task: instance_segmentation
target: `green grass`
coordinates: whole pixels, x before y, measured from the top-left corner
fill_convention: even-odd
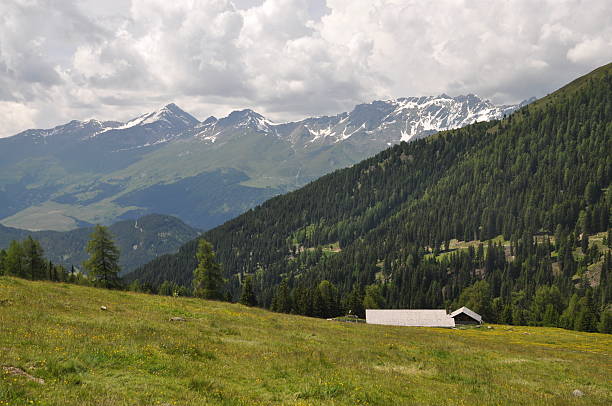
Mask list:
[[[435,256],[433,252],[425,255],[426,259],[434,258],[439,261],[449,256],[458,251],[463,251],[467,252],[470,247],[477,249],[481,243],[485,248],[489,242],[496,244],[500,244],[505,247],[510,247],[510,241],[505,240],[503,236],[500,235],[489,240],[483,240],[485,241],[478,240],[464,241],[453,239],[449,241],[449,250],[436,255]],[[432,247],[428,247],[429,251],[433,251]]]
[[[358,323],[345,323],[272,313],[239,305],[184,298],[172,298],[0,277],[0,405],[271,405],[461,405],[612,405],[612,336],[548,328],[497,326],[459,330],[377,326]],[[47,382],[42,385],[3,373],[1,366],[18,367]],[[171,316],[183,316],[188,322],[169,322]],[[586,395],[577,399],[570,394],[578,388]],[[100,305],[108,306],[108,311],[100,311]]]

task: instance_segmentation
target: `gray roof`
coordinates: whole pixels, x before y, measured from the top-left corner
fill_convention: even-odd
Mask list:
[[[480,323],[482,323],[482,317],[478,314],[468,308],[464,306],[456,310],[450,314],[450,317],[454,317],[453,318],[462,313],[467,315],[472,318],[476,320]]]
[[[380,324],[385,325],[408,326],[433,327],[447,327],[451,328],[455,326],[454,319],[447,314],[445,310],[413,309],[366,309],[366,322],[370,324]]]

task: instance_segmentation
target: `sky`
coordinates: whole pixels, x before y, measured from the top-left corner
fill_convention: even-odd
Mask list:
[[[209,115],[224,116],[234,109],[250,108],[278,122],[351,110],[358,103],[409,96],[474,93],[498,104],[515,103],[533,96],[541,97],[601,65],[612,62],[612,0],[463,0],[104,0],[0,0],[0,138],[31,128],[49,128],[75,119],[126,120],[173,102],[203,121]]]

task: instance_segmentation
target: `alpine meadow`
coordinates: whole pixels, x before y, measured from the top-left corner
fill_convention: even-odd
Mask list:
[[[612,405],[612,90],[612,2],[605,0],[486,1],[330,0],[134,0],[78,1],[6,0],[0,2],[0,406],[245,406],[258,405],[487,406]]]

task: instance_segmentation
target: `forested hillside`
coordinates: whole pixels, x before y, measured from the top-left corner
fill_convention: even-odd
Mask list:
[[[612,63],[499,121],[476,124],[389,149],[350,168],[334,172],[294,192],[270,200],[259,207],[204,234],[212,242],[229,280],[229,294],[235,299],[239,293],[241,276],[253,273],[259,304],[282,311],[324,316],[350,309],[357,311],[364,293],[372,305],[391,307],[441,307],[468,302],[492,321],[556,325],[592,331],[611,300],[609,237],[604,235],[610,228],[612,157]],[[189,285],[195,264],[195,241],[183,246],[177,255],[164,255],[134,272],[130,277],[155,286],[166,280]],[[471,248],[453,250],[451,239],[474,241]],[[503,236],[481,247],[477,243]]]

